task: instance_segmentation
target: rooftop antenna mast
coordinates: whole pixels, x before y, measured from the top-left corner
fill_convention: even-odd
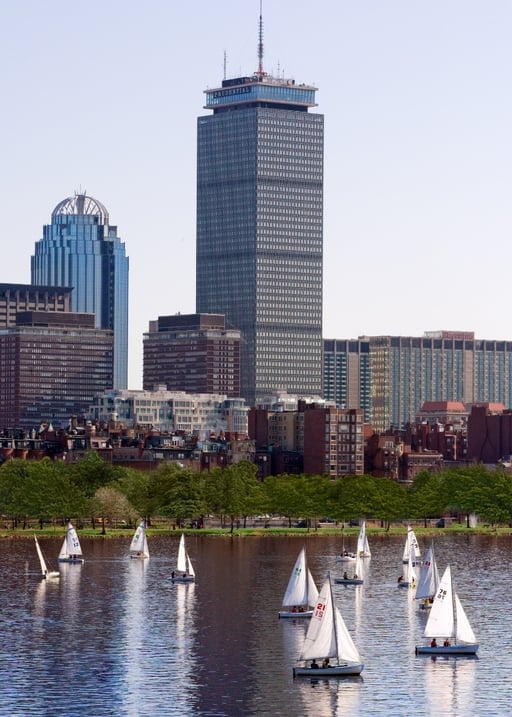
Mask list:
[[[223,78],[225,81],[226,77],[226,73],[227,61],[226,51],[224,51],[223,70]]]
[[[258,51],[258,69],[257,74],[260,78],[264,76],[263,63],[263,54],[264,50],[263,41],[263,29],[262,6],[262,0],[260,0],[259,30]]]

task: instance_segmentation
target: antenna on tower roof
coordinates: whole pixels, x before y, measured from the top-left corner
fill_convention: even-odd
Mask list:
[[[263,42],[263,29],[262,6],[262,0],[260,0],[259,30],[258,51],[258,69],[257,74],[260,78],[265,74],[263,68],[263,53],[264,49]]]
[[[223,68],[223,78],[225,81],[226,77],[226,73],[227,61],[226,51],[224,51]]]

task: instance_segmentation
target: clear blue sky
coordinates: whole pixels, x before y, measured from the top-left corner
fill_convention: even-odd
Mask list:
[[[318,0],[314,3],[264,0],[264,70],[318,85],[318,111],[325,115],[324,336],[341,338],[382,334],[422,335],[425,330],[446,329],[474,330],[479,338],[511,338],[508,246],[512,235],[512,82],[512,3],[508,0],[430,0]],[[225,51],[228,77],[257,70],[259,0],[177,3],[170,0],[90,0],[85,4],[59,0],[21,0],[0,3],[0,49],[2,110],[0,114],[1,159],[0,184],[2,251],[0,282],[30,282],[30,256],[56,204],[80,188],[105,204],[131,258],[129,388],[142,386],[142,334],[158,315],[195,311],[195,191],[196,117],[203,113],[203,90],[221,84]]]

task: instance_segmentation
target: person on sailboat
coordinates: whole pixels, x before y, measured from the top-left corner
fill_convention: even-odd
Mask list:
[[[446,638],[443,644],[444,647],[450,647],[451,644],[449,639],[447,638]]]
[[[322,668],[327,668],[330,666],[330,662],[329,657],[325,657],[322,664]]]
[[[437,643],[436,638],[433,638],[431,642],[431,645],[429,645],[433,648],[435,648],[437,647]]]
[[[318,669],[319,667],[319,666],[314,658],[311,663],[311,668],[314,669]]]

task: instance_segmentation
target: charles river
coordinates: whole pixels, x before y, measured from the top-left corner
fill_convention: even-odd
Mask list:
[[[175,565],[179,534],[149,538],[151,557],[146,562],[127,558],[130,538],[83,539],[84,565],[60,565],[61,579],[55,582],[41,580],[33,539],[1,538],[0,625],[0,716],[78,717],[243,716],[327,717],[331,715],[440,716],[512,715],[512,538],[488,536],[435,536],[436,559],[441,573],[450,562],[456,589],[480,644],[478,659],[415,657],[414,646],[421,642],[427,613],[420,611],[411,591],[396,587],[405,537],[370,537],[372,559],[366,564],[364,586],[334,586],[335,599],[366,664],[362,677],[314,681],[292,677],[292,668],[299,655],[308,621],[279,620],[277,615],[292,566],[304,542],[313,576],[319,585],[327,572],[341,574],[335,558],[342,545],[338,536],[285,537],[187,536],[187,546],[196,570],[196,584],[172,584],[170,574]],[[61,537],[40,539],[45,554],[56,569]],[[420,537],[422,555],[430,542]]]

